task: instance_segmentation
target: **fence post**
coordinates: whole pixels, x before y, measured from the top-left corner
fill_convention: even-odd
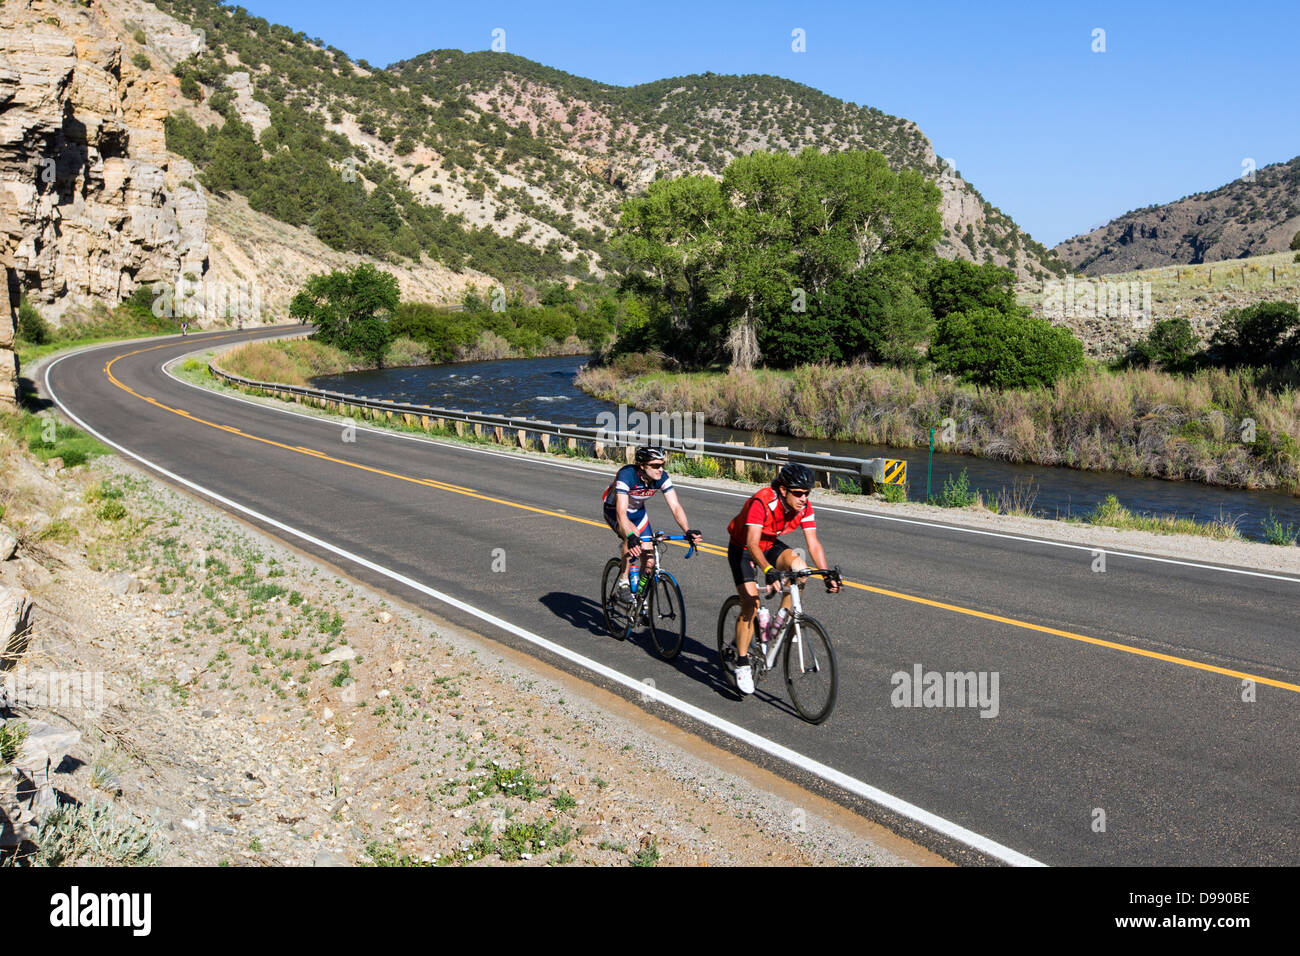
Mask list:
[[[739,478],[743,478],[746,473],[746,463],[743,459],[737,458],[732,458],[734,474]],[[736,447],[736,446],[743,447],[743,442],[725,442],[724,445]]]
[[[828,471],[822,471],[821,476],[824,480],[823,487],[829,490],[833,490],[831,473]],[[820,456],[828,457],[832,456],[830,452],[817,452],[816,454]]]

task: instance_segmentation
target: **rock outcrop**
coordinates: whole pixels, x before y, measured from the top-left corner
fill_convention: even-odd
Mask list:
[[[56,321],[69,306],[120,300],[141,285],[190,273],[200,277],[207,270],[206,207],[187,163],[182,168],[166,154],[163,122],[168,113],[169,87],[176,79],[136,63],[117,35],[121,27],[103,7],[29,0],[8,0],[0,35],[0,261],[4,265],[9,295],[9,318],[0,325],[0,396],[12,396],[14,311],[20,293],[39,306],[46,317]]]

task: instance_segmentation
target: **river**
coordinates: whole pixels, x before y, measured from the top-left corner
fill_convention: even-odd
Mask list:
[[[1032,482],[1034,512],[1049,518],[1086,515],[1111,493],[1131,511],[1177,515],[1203,522],[1219,519],[1236,520],[1238,529],[1250,539],[1263,540],[1263,525],[1271,513],[1283,522],[1300,527],[1300,500],[1287,494],[1229,489],[1195,483],[1136,478],[1110,472],[1089,472],[1049,466],[1024,465],[938,452],[934,453],[932,486],[936,494],[947,479],[965,469],[972,487],[983,492],[986,501],[995,501],[1002,490]],[[374,398],[599,427],[599,414],[618,410],[616,405],[589,396],[574,386],[573,378],[585,359],[582,355],[397,368],[324,376],[312,381],[314,386]],[[927,449],[896,449],[883,446],[769,435],[768,444],[853,457],[890,457],[907,459],[910,497],[923,500],[926,491]],[[750,441],[751,433],[707,426],[704,438],[711,441]]]

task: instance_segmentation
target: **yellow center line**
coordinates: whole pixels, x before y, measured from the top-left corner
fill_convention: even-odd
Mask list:
[[[254,441],[375,474],[481,500],[487,502],[595,527],[608,527],[603,522],[501,499],[466,488],[433,479],[418,478],[335,457],[303,446],[291,446],[244,432],[237,428],[208,421],[181,409],[171,407],[139,393],[116,378],[111,368],[118,360],[173,345],[165,343],[125,353],[111,360],[105,366],[106,375],[114,385],[135,397],[194,422],[229,432]],[[1300,685],[1176,656],[993,614],[904,593],[844,580],[844,586],[926,606],[1139,656],[1300,693]],[[717,545],[701,545],[697,549],[711,555],[726,556],[726,551]],[[671,542],[685,548],[685,543]]]

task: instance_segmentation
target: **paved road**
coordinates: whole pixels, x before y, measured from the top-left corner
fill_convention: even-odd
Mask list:
[[[856,586],[835,597],[810,587],[807,608],[824,622],[836,642],[841,682],[838,706],[826,724],[812,727],[794,715],[775,674],[752,699],[737,700],[719,683],[713,655],[715,611],[731,587],[725,556],[704,553],[686,563],[675,548],[666,561],[683,582],[689,625],[686,647],[673,664],[659,662],[645,637],[621,644],[602,633],[597,578],[616,542],[599,517],[599,497],[613,471],[358,431],[345,443],[341,427],[209,393],[164,377],[162,363],[202,344],[203,336],[157,343],[127,343],[68,356],[49,367],[46,381],[66,411],[154,465],[277,523],[253,522],[373,584],[487,636],[534,652],[638,700],[610,674],[653,680],[658,690],[849,777],[890,795],[874,802],[851,796],[820,777],[709,725],[652,701],[644,705],[962,860],[1006,859],[996,846],[982,853],[943,833],[950,823],[1047,864],[1300,864],[1300,640],[1296,634],[1300,580],[1108,554],[1100,574],[1089,551],[819,507],[819,529],[828,554]],[[998,677],[997,716],[981,717],[979,707],[894,707],[894,673],[975,671]],[[744,496],[701,488],[682,478],[680,495],[693,524],[718,546]],[[947,823],[924,829],[890,809],[890,797],[934,814]],[[499,627],[430,595],[430,591],[497,616]],[[611,670],[598,675],[561,656],[572,652]],[[671,518],[656,500],[651,521],[671,529]],[[535,648],[520,630],[554,643],[555,651]],[[267,333],[212,334],[221,343]],[[493,572],[502,548],[507,572]],[[306,544],[286,527],[319,540]]]

